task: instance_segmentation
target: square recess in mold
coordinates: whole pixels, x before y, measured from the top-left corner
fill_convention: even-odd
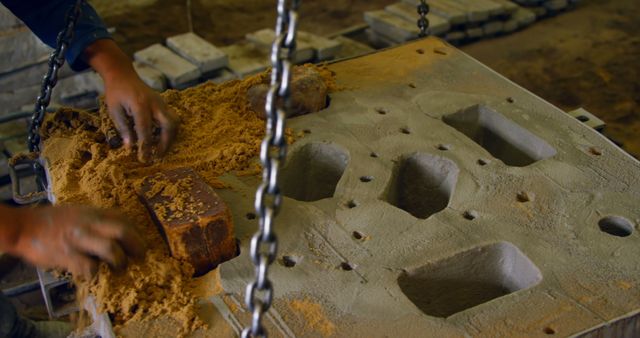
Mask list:
[[[405,295],[424,313],[431,316],[444,318],[473,307],[514,292],[536,286],[542,279],[541,272],[518,248],[508,242],[498,242],[459,253],[453,256],[413,270],[404,272],[398,279],[399,286]]]
[[[350,158],[349,153],[343,148],[337,144],[329,143],[314,142],[303,145],[292,152],[289,157],[281,172],[281,188],[284,195],[299,201],[310,202],[332,197],[340,180],[344,173]]]
[[[385,201],[409,213],[417,218],[425,219],[445,209],[449,204],[455,188],[459,172],[457,165],[449,159],[424,153],[414,153],[403,157],[398,161],[393,173],[391,181],[383,197]]]
[[[512,166],[524,167],[538,161],[551,157],[556,154],[556,150],[545,141],[489,107],[482,105],[476,105],[450,115],[443,116],[443,121],[467,136],[484,148],[495,157],[501,160],[506,164]]]

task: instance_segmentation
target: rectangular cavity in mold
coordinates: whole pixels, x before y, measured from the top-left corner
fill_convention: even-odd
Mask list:
[[[281,172],[281,186],[283,194],[287,197],[300,201],[311,202],[333,197],[337,186],[343,175],[349,161],[349,154],[344,148],[332,143],[326,143],[315,142],[305,144],[293,150]]]
[[[383,198],[387,202],[409,213],[417,218],[425,219],[443,210],[448,206],[453,194],[458,178],[459,170],[456,164],[448,159],[423,153],[414,153],[403,157],[399,160],[393,173],[391,181]]]
[[[507,242],[499,242],[461,252],[451,257],[403,273],[398,279],[399,286],[404,294],[425,314],[436,317],[447,317],[473,307],[514,292],[536,286],[542,279],[541,271],[517,247]]]
[[[484,148],[495,157],[501,160],[508,165],[521,167],[529,165],[537,161],[551,157],[556,154],[556,150],[545,141],[487,106],[481,105],[476,105],[450,115],[443,116],[443,121],[467,136]]]

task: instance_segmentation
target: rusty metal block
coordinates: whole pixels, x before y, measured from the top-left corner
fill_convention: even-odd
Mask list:
[[[146,178],[138,189],[138,195],[151,215],[169,246],[172,256],[190,263],[194,267],[196,276],[202,275],[213,269],[221,263],[237,256],[238,251],[231,214],[226,204],[215,192],[196,172],[189,168],[181,168],[173,170],[162,172]]]

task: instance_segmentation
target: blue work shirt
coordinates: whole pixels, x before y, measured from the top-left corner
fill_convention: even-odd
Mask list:
[[[52,48],[56,48],[57,36],[66,24],[66,14],[75,4],[76,0],[0,0],[0,2],[25,23],[41,40]],[[81,15],[75,28],[73,39],[66,53],[65,57],[71,68],[76,71],[80,71],[90,67],[82,58],[83,51],[96,40],[111,38],[103,22],[92,6],[84,2]]]

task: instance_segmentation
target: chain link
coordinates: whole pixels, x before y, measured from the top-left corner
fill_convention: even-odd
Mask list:
[[[267,337],[267,332],[262,322],[264,314],[271,308],[273,297],[273,286],[268,277],[269,266],[276,260],[278,243],[274,228],[274,221],[281,207],[282,199],[278,179],[279,168],[286,158],[287,144],[285,135],[286,113],[290,108],[291,104],[290,95],[290,87],[292,72],[292,61],[296,48],[296,39],[298,19],[298,10],[301,0],[278,0],[277,11],[278,15],[276,24],[275,37],[271,52],[271,86],[266,98],[266,134],[261,146],[260,159],[263,166],[263,181],[256,193],[255,209],[260,218],[259,229],[252,238],[250,248],[250,255],[255,267],[255,280],[247,285],[245,299],[246,304],[252,315],[251,325],[243,330],[242,337]]]
[[[420,2],[417,7],[417,11],[420,16],[420,17],[417,22],[418,27],[420,30],[419,37],[422,38],[427,36],[427,31],[429,27],[429,21],[427,18],[427,14],[429,13],[430,9],[429,5],[427,4],[426,0],[420,0]]]
[[[29,129],[28,146],[30,152],[40,152],[40,129],[51,99],[53,89],[57,83],[58,79],[58,73],[64,64],[65,60],[65,54],[73,37],[75,28],[77,21],[81,14],[82,6],[86,0],[77,0],[73,7],[69,11],[66,17],[65,26],[62,31],[58,34],[56,47],[49,57],[48,66],[48,71],[44,77],[41,87],[40,93],[37,98]]]

